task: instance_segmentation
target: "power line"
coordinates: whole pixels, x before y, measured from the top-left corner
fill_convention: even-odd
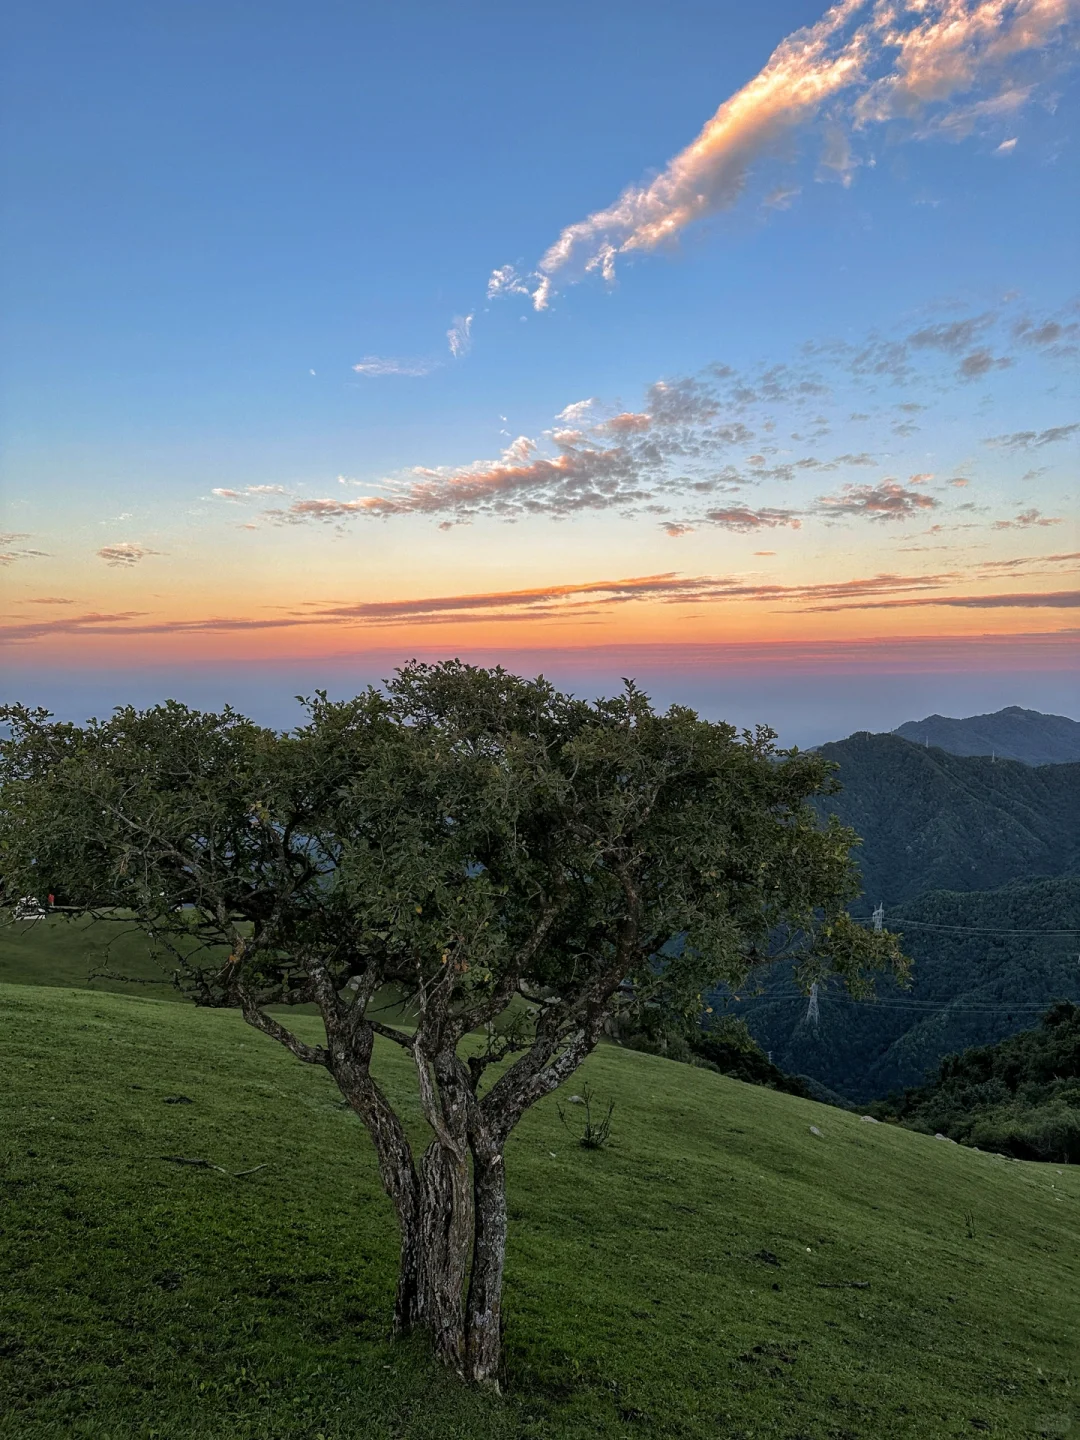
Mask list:
[[[1010,929],[998,927],[981,927],[959,926],[906,920],[901,917],[894,922],[899,930],[915,928],[958,933],[996,935],[1017,935],[1034,936],[1045,935],[1049,936],[1080,935],[1080,928],[1072,929]],[[873,917],[850,917],[860,924],[872,924],[877,918],[877,911]]]
[[[916,1000],[874,1000],[860,1001],[842,996],[825,997],[839,1001],[848,1006],[858,1006],[870,1009],[894,1009],[926,1014],[941,1013],[947,1011],[977,1014],[993,1014],[1026,1011],[1041,1012],[1049,1008],[1056,1001],[1050,998],[1040,1001],[977,1001],[971,1004],[962,1004],[954,1001]],[[760,1004],[802,1004],[806,997],[799,994],[773,996],[767,995],[729,998],[727,1003],[735,1005]],[[805,1019],[816,1024],[820,1013],[818,995],[812,995]],[[1079,999],[1070,1003],[1080,1003]]]

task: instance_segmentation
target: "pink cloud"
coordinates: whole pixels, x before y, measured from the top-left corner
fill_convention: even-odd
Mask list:
[[[1008,520],[1001,520],[994,522],[994,529],[1001,530],[1019,528],[1023,529],[1035,527],[1048,527],[1064,523],[1060,517],[1045,517],[1036,508],[1031,508]]]
[[[782,527],[801,529],[801,521],[796,510],[765,507],[756,510],[741,506],[731,506],[706,511],[697,523],[706,524],[716,527],[742,533],[751,533],[758,530]]]
[[[649,429],[652,423],[652,418],[648,413],[624,412],[604,422],[599,428],[611,433],[618,435],[640,433]]]

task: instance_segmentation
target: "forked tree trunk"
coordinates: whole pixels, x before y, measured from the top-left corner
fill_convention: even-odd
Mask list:
[[[578,1047],[565,1053],[559,1066],[547,1066],[538,1085],[535,1076],[526,1076],[524,1093],[509,1092],[493,1116],[484,1117],[467,1085],[467,1076],[454,1052],[437,1054],[431,1063],[420,1054],[417,1069],[425,1114],[436,1133],[417,1167],[402,1124],[369,1074],[370,1040],[353,1063],[335,1052],[334,1076],[368,1129],[376,1149],[383,1186],[392,1201],[399,1225],[401,1249],[394,1322],[395,1335],[421,1327],[429,1331],[436,1355],[465,1380],[497,1389],[501,1357],[502,1295],[507,1235],[506,1184],[503,1151],[506,1133],[529,1103],[557,1087],[596,1043],[594,1033]]]

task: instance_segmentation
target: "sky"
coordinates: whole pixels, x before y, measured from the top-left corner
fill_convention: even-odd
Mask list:
[[[525,5],[191,0],[183,6],[12,0],[1,26],[0,658],[9,697],[80,719],[125,701],[233,705],[277,726],[296,722],[296,693],[354,691],[412,656],[496,662],[595,695],[633,674],[656,696],[807,744],[936,712],[962,715],[1013,704],[1080,716],[1077,663],[1080,290],[1077,141],[1080,0],[782,0],[751,8],[731,0]]]

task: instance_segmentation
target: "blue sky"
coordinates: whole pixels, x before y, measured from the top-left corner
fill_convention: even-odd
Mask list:
[[[566,645],[681,642],[683,618],[711,643],[934,634],[1068,632],[1073,601],[1003,604],[997,579],[1013,561],[1017,594],[1064,594],[1078,537],[1075,480],[1077,275],[1076,6],[1068,0],[934,0],[902,12],[901,32],[926,40],[913,60],[889,32],[881,3],[854,6],[813,74],[866,38],[861,75],[709,172],[717,194],[663,246],[620,251],[611,284],[584,263],[631,233],[603,217],[629,186],[644,200],[721,106],[764,72],[778,46],[817,43],[826,13],[820,4],[494,6],[13,4],[4,34],[2,470],[13,660],[27,676],[83,664],[145,667],[148,626],[158,659],[185,675],[194,658],[277,664],[388,644],[380,603],[407,606],[389,642],[401,647]],[[715,389],[713,424],[747,425],[747,440],[694,461],[713,486],[710,511],[679,481],[686,447],[632,455],[622,493],[574,511],[533,469],[556,450],[560,411],[595,396],[579,446],[593,447],[618,414],[654,415],[657,384],[686,380]],[[576,618],[560,612],[529,628],[514,604],[437,632],[415,606],[426,597],[490,596],[668,573],[710,579],[685,615],[673,595]],[[901,608],[781,616],[750,587],[865,583],[885,573],[906,581],[874,595],[909,596],[913,578],[952,608]],[[264,648],[271,611],[366,604],[346,635],[309,631]],[[514,469],[515,513],[460,500],[461,481]],[[578,261],[552,272],[549,303],[534,305],[546,252],[575,223],[588,230]],[[420,466],[454,494],[361,513],[338,502],[412,492]],[[810,391],[764,394],[759,378],[778,365]],[[523,292],[486,298],[492,271],[512,265]],[[866,369],[891,344],[905,350],[888,375]],[[446,333],[472,317],[456,358]],[[28,623],[48,599],[51,630]]]

